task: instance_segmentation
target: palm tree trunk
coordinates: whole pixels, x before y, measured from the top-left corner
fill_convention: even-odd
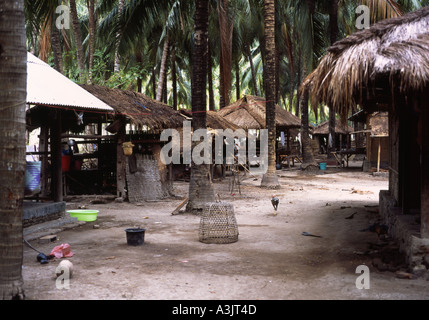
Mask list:
[[[253,59],[251,55],[250,47],[247,44],[246,47],[246,54],[248,58],[251,70],[253,86],[254,86],[254,94],[257,96],[259,96],[259,90],[258,90],[256,74],[253,62]]]
[[[288,111],[292,113],[293,99],[295,87],[294,84],[295,73],[294,58],[294,48],[292,42],[290,31],[287,31],[291,28],[288,27],[286,23],[284,23],[281,30],[282,30],[283,37],[285,38],[286,50],[287,57],[289,62],[290,81],[289,96],[289,104]]]
[[[207,57],[208,61],[208,71],[207,69],[208,75],[208,80],[209,104],[209,110],[214,111],[215,111],[215,102],[214,97],[213,80],[212,63],[211,48],[210,43],[208,43],[208,53]]]
[[[302,94],[299,101],[300,104],[302,129],[301,135],[302,151],[303,161],[303,165],[315,164],[315,161],[311,145],[311,141],[309,135],[309,115],[308,111],[309,93],[307,87]],[[308,61],[312,59],[311,55],[303,59],[302,60],[302,71],[301,78],[304,80],[308,73],[308,69],[307,65]],[[310,21],[312,21],[315,10],[315,0],[307,0],[307,4],[309,12],[310,17]],[[304,165],[303,168],[307,168]]]
[[[228,9],[230,0],[221,0],[217,2],[217,6],[219,21],[220,43],[221,49],[220,60],[220,80],[221,84],[220,101],[220,109],[230,104],[230,93],[232,85],[232,47],[233,27],[233,23],[229,16],[229,9]]]
[[[171,65],[171,72],[173,96],[173,108],[174,110],[178,110],[177,99],[177,83],[176,64],[176,48],[174,45],[172,50]]]
[[[240,69],[239,64],[237,59],[236,58],[235,65],[235,74],[236,80],[235,78],[236,88],[236,100],[239,100],[240,98]]]
[[[77,51],[77,58],[78,62],[79,74],[82,80],[85,68],[85,57],[83,49],[82,38],[79,19],[77,13],[76,4],[76,0],[70,0],[70,11],[72,22],[72,28],[75,40],[75,43]]]
[[[271,188],[275,189],[280,188],[276,173],[276,141],[275,100],[276,81],[275,68],[276,51],[275,40],[275,0],[264,0],[264,19],[265,41],[265,58],[264,81],[266,104],[266,127],[268,130],[268,167],[267,171],[263,176],[261,183],[261,187]]]
[[[153,98],[156,99],[156,80],[155,69],[153,66],[152,71],[151,80],[152,86],[152,90]]]
[[[167,74],[164,81],[163,91],[163,95],[162,102],[164,102],[166,105],[168,102],[168,96],[167,91],[168,93],[167,84]]]
[[[275,100],[276,104],[280,104],[280,93],[279,95],[280,87],[280,73],[279,75],[280,68],[279,63],[280,65],[280,54],[276,47],[275,54],[275,77],[276,81],[275,94]]]
[[[208,0],[196,0],[195,21],[195,32],[193,58],[192,69],[193,67],[192,78],[192,128],[194,131],[198,129],[206,129],[206,83],[207,79],[208,27]],[[191,167],[191,172],[189,188],[189,198],[186,210],[196,213],[201,211],[204,207],[206,203],[214,201],[214,193],[210,169],[210,164],[196,164],[192,162]]]
[[[142,64],[143,60],[143,58],[142,54],[140,50],[136,50],[135,53],[135,57],[137,66],[140,68]],[[142,91],[142,77],[140,73],[137,78],[137,92],[141,93]]]
[[[224,77],[225,77],[223,69],[224,69],[224,63],[222,55],[222,51],[220,51],[219,56],[220,54],[219,71],[219,109],[221,109],[225,107],[227,105],[225,101],[225,82]]]
[[[298,88],[301,83],[302,75],[302,63],[301,54],[301,50],[299,47],[298,58],[298,63],[297,78],[297,82],[295,82],[299,85],[297,86]],[[299,89],[298,89],[296,93],[296,97],[295,114],[298,118],[300,115],[300,101],[301,101]]]
[[[303,164],[315,164],[314,156],[309,135],[309,120],[308,109],[309,93],[307,87],[302,94],[300,99],[301,113],[301,121],[302,125],[301,136],[302,150]]]
[[[163,97],[163,89],[164,89],[167,76],[167,69],[169,50],[169,41],[168,37],[167,37],[164,42],[163,52],[161,61],[159,78],[158,81],[158,85],[156,95],[156,100],[161,101]]]
[[[115,53],[114,68],[114,73],[119,73],[120,71],[120,65],[119,46],[120,35],[119,31],[116,35]],[[122,14],[125,0],[119,0],[118,3],[118,20],[119,20]]]
[[[22,221],[26,159],[25,148],[25,116],[26,94],[26,63],[27,59],[24,8],[24,0],[11,1],[7,0],[0,0],[0,60],[0,108],[1,112],[0,123],[0,300],[24,299],[22,271],[23,255],[23,232]]]
[[[330,42],[332,46],[337,40],[338,34],[338,0],[330,0],[329,16]],[[328,147],[327,155],[328,159],[333,159],[334,157],[331,152],[336,151],[336,139],[335,134],[336,136],[335,121],[335,110],[329,105],[329,133],[332,139],[332,146]]]
[[[88,82],[92,84],[92,71],[94,62],[95,42],[95,31],[96,27],[95,10],[95,4],[96,0],[89,0],[88,12],[89,20],[89,44],[88,65],[89,73]]]
[[[63,73],[63,69],[62,50],[60,40],[60,35],[59,30],[55,27],[55,23],[52,22],[51,29],[51,44],[53,53],[54,61],[54,66],[57,71],[61,73]]]

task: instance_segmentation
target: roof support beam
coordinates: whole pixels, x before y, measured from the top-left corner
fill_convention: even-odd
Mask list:
[[[62,172],[62,161],[61,138],[61,110],[56,109],[51,111],[50,118],[50,134],[52,170],[52,186],[53,202],[63,202],[63,186],[62,181],[63,177]]]

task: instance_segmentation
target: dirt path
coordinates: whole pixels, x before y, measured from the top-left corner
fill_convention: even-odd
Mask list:
[[[101,210],[97,221],[57,233],[59,238],[56,242],[42,244],[35,240],[32,244],[47,254],[57,244],[68,243],[75,254],[70,260],[75,266],[69,289],[57,289],[54,275],[58,260],[42,265],[35,260],[36,253],[25,247],[23,273],[27,299],[150,299],[173,300],[225,299],[229,300],[308,299],[429,299],[429,281],[422,279],[399,279],[395,272],[403,269],[401,257],[391,241],[378,239],[375,233],[359,231],[378,219],[377,207],[379,190],[389,188],[387,179],[356,170],[342,173],[330,168],[323,174],[308,176],[298,170],[278,171],[282,188],[276,192],[280,199],[278,215],[274,216],[270,200],[273,192],[259,188],[260,179],[246,178],[241,187],[242,195],[228,193],[228,181],[216,182],[214,187],[222,200],[233,203],[239,230],[239,241],[231,244],[205,244],[198,241],[199,217],[188,214],[170,215],[182,200],[171,199],[160,202],[147,202],[137,205],[126,203],[86,204],[90,208]],[[146,227],[145,244],[138,247],[127,246],[124,228],[135,226]],[[360,265],[367,265],[370,271],[370,289],[356,289],[356,268]],[[176,195],[186,197],[189,184],[177,181],[174,185]],[[303,231],[322,236],[322,238],[303,236]],[[390,258],[379,271],[385,257]],[[67,206],[85,204],[78,202]]]

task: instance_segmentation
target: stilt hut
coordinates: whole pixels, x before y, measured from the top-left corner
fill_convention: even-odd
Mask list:
[[[331,106],[345,118],[349,115],[349,108],[359,104],[366,112],[388,112],[389,150],[389,190],[380,191],[380,217],[389,227],[389,234],[397,238],[406,255],[411,269],[417,271],[427,270],[429,258],[429,82],[429,6],[393,19],[385,20],[335,43],[329,50],[311,76],[313,104],[323,103]]]
[[[160,159],[162,147],[164,143],[160,141],[160,135],[163,129],[181,128],[185,119],[180,113],[164,103],[154,100],[141,93],[127,90],[114,89],[96,85],[81,85],[84,89],[111,106],[114,110],[112,117],[112,123],[105,128],[109,132],[115,134],[114,147],[116,174],[116,190],[118,199],[128,199],[132,202],[161,199],[170,196],[172,179],[172,166],[167,167]]]

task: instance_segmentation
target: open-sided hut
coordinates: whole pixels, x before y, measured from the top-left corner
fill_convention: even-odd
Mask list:
[[[164,103],[154,100],[141,93],[127,90],[114,89],[96,85],[82,85],[83,88],[109,105],[114,109],[113,122],[105,129],[116,135],[116,153],[116,186],[118,198],[127,198],[134,202],[164,198],[169,196],[172,178],[171,169],[164,165],[160,159],[161,149],[164,142],[160,141],[161,130],[180,128],[183,124],[184,118],[180,113]],[[126,156],[122,148],[131,142],[133,146],[131,155]]]
[[[336,43],[331,47],[311,76],[311,85],[313,104],[322,103],[329,105],[346,118],[351,107],[358,104],[367,112],[384,111],[388,112],[389,124],[389,190],[380,192],[380,211],[389,228],[390,234],[401,239],[410,264],[414,268],[426,269],[424,261],[429,259],[429,79],[429,7],[425,7],[417,11],[392,19],[382,21],[365,30],[356,33]],[[418,230],[413,226],[416,222],[420,225]]]
[[[335,145],[341,149],[345,148],[349,148],[350,144],[350,135],[353,130],[354,129],[346,124],[342,124],[340,120],[336,120],[335,127],[335,138],[336,140]],[[314,128],[312,133],[313,137],[318,143],[320,149],[322,149],[322,153],[326,153],[327,148],[329,141],[329,121],[324,121],[326,122],[321,123]]]
[[[246,95],[230,105],[219,110],[218,114],[234,124],[246,130],[251,129],[265,129],[266,102],[264,98],[250,95]],[[284,130],[292,128],[299,128],[301,125],[301,120],[297,117],[286,110],[281,108],[279,105],[276,105],[276,127],[280,130]]]
[[[218,114],[234,124],[246,130],[253,129],[257,130],[266,128],[266,102],[264,98],[251,95],[244,95],[243,97],[230,105],[219,110]],[[286,152],[290,152],[290,143],[291,137],[290,130],[292,129],[301,127],[301,119],[276,104],[276,123],[277,137],[281,136],[281,132],[285,133]]]
[[[206,123],[208,130],[223,130],[230,129],[234,131],[241,128],[239,126],[235,124],[223,117],[217,112],[209,110],[206,113]],[[189,119],[189,121],[192,121],[192,111],[188,109],[183,109],[179,111]]]
[[[207,129],[213,136],[212,146],[213,150],[212,159],[215,159],[216,155],[215,145],[215,139],[219,133],[229,129],[233,132],[237,132],[237,130],[242,129],[238,126],[224,118],[219,113],[214,111],[208,110],[206,113],[206,123]],[[220,165],[212,165],[211,168],[212,173],[212,177],[225,176],[225,161]],[[181,109],[180,112],[182,114],[189,120],[187,121],[192,121],[192,110],[186,109]],[[227,144],[224,141],[223,148],[223,157],[225,157],[226,153],[225,149]],[[189,175],[189,172],[184,174],[182,165],[182,171],[177,174],[181,176]],[[248,133],[244,132],[245,136]]]
[[[87,124],[100,123],[105,120],[107,114],[114,110],[106,104],[98,99],[66,77],[32,54],[27,53],[27,95],[26,99],[27,107],[26,116],[27,130],[30,134],[36,129],[40,128],[38,143],[31,153],[27,153],[27,157],[38,161],[27,162],[27,169],[30,185],[26,190],[27,197],[36,197],[45,201],[42,203],[24,202],[24,220],[34,221],[38,219],[45,219],[52,214],[56,215],[64,211],[65,205],[63,201],[64,173],[67,169],[67,157],[63,155],[63,133],[67,131],[77,132],[83,129]]]

